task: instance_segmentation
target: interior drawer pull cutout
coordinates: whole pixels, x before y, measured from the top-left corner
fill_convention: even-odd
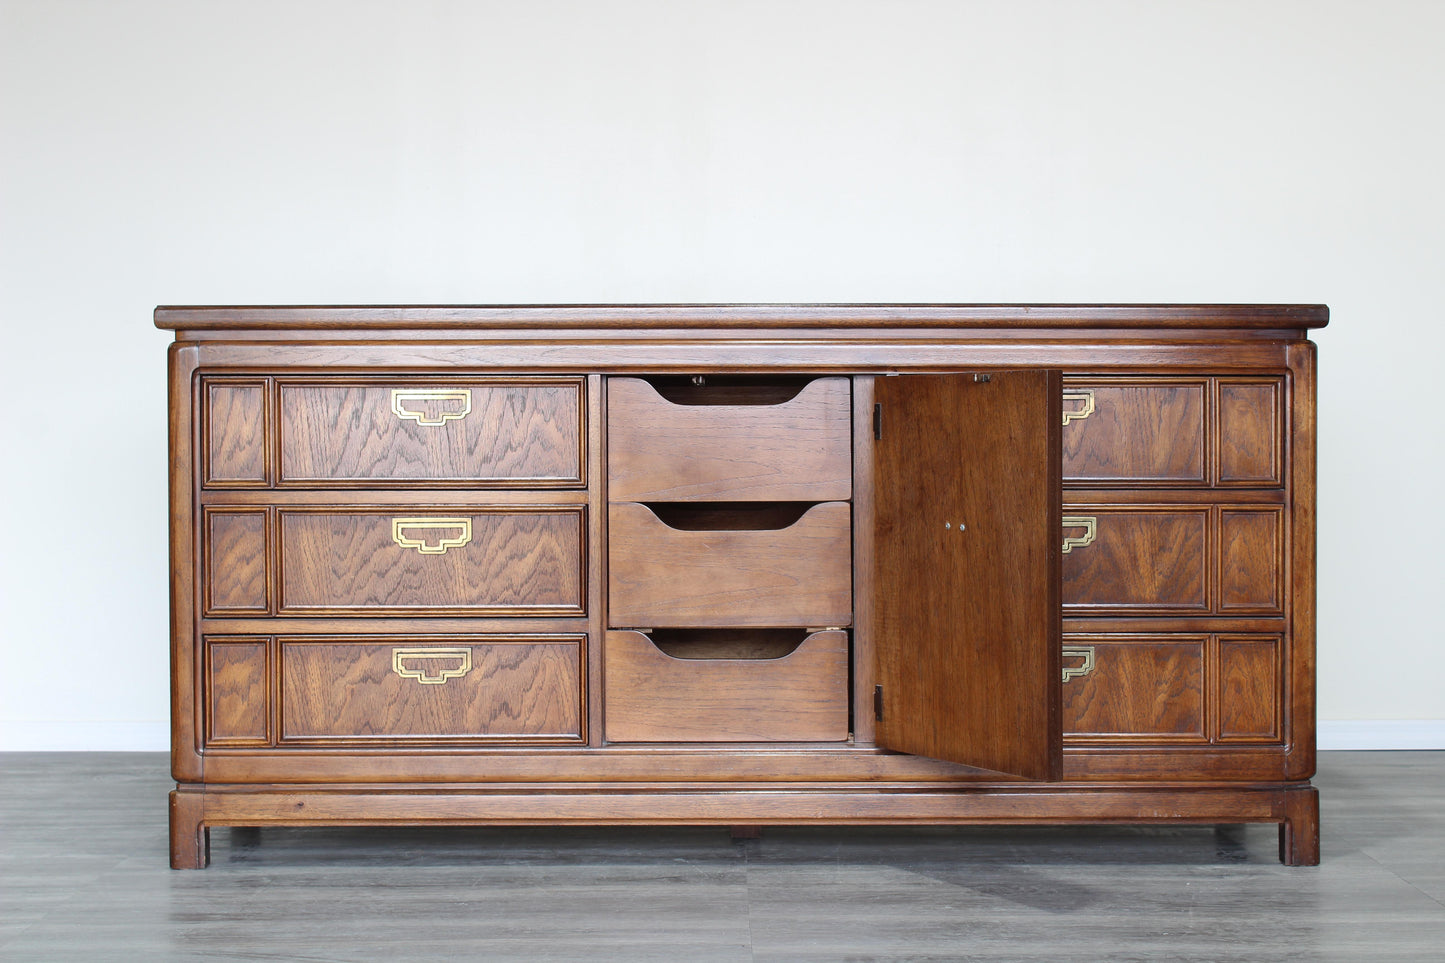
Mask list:
[[[1065,665],[1062,669],[1062,682],[1066,683],[1072,679],[1085,676],[1092,672],[1095,666],[1095,647],[1091,645],[1064,645],[1062,649],[1062,656],[1064,660],[1079,659],[1083,661],[1078,665]]]
[[[444,425],[450,421],[463,419],[472,411],[471,389],[393,389],[391,393],[391,404],[393,412],[401,419],[415,421],[419,426],[436,427]],[[431,409],[419,403],[440,402],[453,407],[441,408],[433,414]],[[408,408],[408,402],[418,409]]]
[[[1073,409],[1065,408],[1062,413],[1062,426],[1068,426],[1072,421],[1085,419],[1095,412],[1095,398],[1093,389],[1063,389],[1062,398],[1065,403],[1078,403],[1079,407]]]
[[[421,554],[445,554],[449,549],[465,546],[472,539],[472,520],[467,517],[443,517],[425,518],[408,517],[392,519],[393,541],[402,548],[413,548]],[[448,536],[431,537],[415,533],[436,533],[455,532]]]
[[[1087,546],[1094,542],[1097,532],[1097,518],[1093,516],[1064,516],[1061,521],[1064,529],[1084,529],[1083,534],[1076,536],[1065,535],[1062,545],[1062,554],[1070,554],[1074,548]]]
[[[424,685],[434,685],[445,684],[449,679],[463,677],[472,670],[472,650],[468,647],[446,648],[408,648],[398,647],[392,649],[392,661],[393,671],[402,678],[415,680]]]

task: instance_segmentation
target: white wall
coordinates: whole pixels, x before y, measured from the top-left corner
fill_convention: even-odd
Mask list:
[[[0,309],[8,402],[0,419],[5,548],[0,553],[0,748],[163,748],[167,711],[164,335],[149,326],[155,303],[653,301],[1324,301],[1333,307],[1333,325],[1321,333],[1319,704],[1326,742],[1445,744],[1445,635],[1442,631],[1442,265],[1445,261],[1444,3],[1382,0],[858,2],[461,2],[87,2],[0,0]]]

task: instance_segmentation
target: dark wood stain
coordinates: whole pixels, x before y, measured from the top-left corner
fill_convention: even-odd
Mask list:
[[[588,823],[704,824],[751,827],[784,823],[1265,822],[1280,826],[1281,858],[1291,865],[1318,861],[1318,797],[1314,790],[1315,351],[1304,335],[1328,320],[1322,305],[569,306],[158,308],[157,324],[178,329],[170,355],[173,865],[204,865],[210,826]],[[967,392],[1007,391],[1015,379],[1052,379],[1047,417],[1028,399],[964,419],[937,398],[898,451],[872,435],[873,400],[896,404],[905,381],[965,382]],[[426,556],[392,543],[390,517],[435,514],[472,519],[472,543]],[[966,559],[926,523],[953,492],[974,519],[1012,519],[1009,534]],[[393,647],[468,647],[474,670],[436,686],[396,675]],[[391,390],[470,389],[469,416],[423,427],[391,411]],[[1071,514],[1098,517],[1097,539],[1064,555],[1062,576],[1040,574],[1058,561],[1062,488]],[[1095,671],[1060,686],[1059,615],[1068,615],[1069,641],[1095,645]],[[922,656],[940,679],[912,715],[886,673],[914,672]],[[1057,381],[1094,391],[1095,412],[1061,426]],[[890,742],[899,714],[918,742]],[[873,720],[873,687],[883,683],[884,723]],[[430,421],[444,401],[418,400]]]
[[[1207,637],[1135,637],[1126,639],[1068,635],[1065,644],[1090,646],[1094,653],[1094,668],[1086,675],[1072,678],[1063,684],[1063,713],[1065,737],[1072,745],[1101,737],[1127,737],[1136,743],[1160,738],[1171,740],[1183,738],[1202,743],[1206,741],[1204,664]]]
[[[1059,688],[1060,680],[1058,579],[1060,498],[1059,455],[1060,379],[1055,371],[1005,371],[982,375],[903,376],[875,381],[875,404],[881,404],[881,437],[874,442],[874,616],[875,680],[882,688],[882,713],[875,726],[879,746],[1037,779],[1057,778],[1060,766]]]

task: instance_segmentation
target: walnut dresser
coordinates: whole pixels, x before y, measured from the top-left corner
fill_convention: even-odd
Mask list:
[[[1327,308],[1307,305],[1045,305],[651,306],[157,308],[156,325],[176,331],[169,359],[173,720],[172,866],[206,866],[209,827],[482,824],[719,824],[744,833],[766,824],[1277,823],[1286,864],[1318,862],[1318,802],[1314,774],[1315,352],[1306,332],[1327,322]]]

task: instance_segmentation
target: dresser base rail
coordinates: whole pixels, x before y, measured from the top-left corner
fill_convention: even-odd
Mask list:
[[[209,829],[218,826],[243,827],[501,825],[880,825],[1169,824],[1278,823],[1281,861],[1287,865],[1316,865],[1319,861],[1318,791],[1307,783],[1263,787],[1176,789],[1169,788],[1109,789],[1047,787],[976,790],[884,792],[851,790],[582,792],[520,793],[490,787],[433,791],[384,791],[309,787],[302,789],[180,788],[170,794],[171,867],[203,868],[209,863]]]

